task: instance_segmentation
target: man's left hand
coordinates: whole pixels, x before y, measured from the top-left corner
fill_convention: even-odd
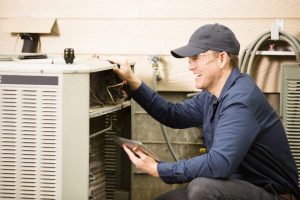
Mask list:
[[[134,148],[132,149],[134,150],[129,149],[126,145],[123,145],[123,147],[125,151],[128,155],[133,164],[139,169],[143,170],[144,171],[150,175],[157,177],[159,177],[159,175],[157,169],[157,161],[156,161],[151,157],[142,152],[138,147]]]

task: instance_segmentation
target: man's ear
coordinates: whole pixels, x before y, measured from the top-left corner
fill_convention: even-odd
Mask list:
[[[219,54],[219,58],[220,68],[224,68],[228,63],[229,65],[229,56],[226,52],[222,52]]]

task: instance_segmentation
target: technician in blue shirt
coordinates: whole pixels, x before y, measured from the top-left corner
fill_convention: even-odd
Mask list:
[[[167,126],[175,128],[203,127],[205,145],[208,150],[206,154],[197,156],[193,158],[172,163],[157,162],[137,149],[133,152],[124,145],[124,149],[135,166],[153,176],[160,177],[166,184],[190,182],[187,187],[171,191],[157,198],[159,200],[175,200],[179,199],[198,200],[226,199],[235,200],[247,199],[252,200],[291,199],[300,198],[298,184],[298,176],[295,162],[291,153],[284,128],[279,118],[268,102],[264,95],[249,76],[240,72],[237,66],[240,45],[233,32],[225,26],[218,24],[209,24],[201,27],[193,33],[187,45],[170,52],[176,58],[189,58],[189,68],[195,76],[195,86],[203,91],[198,95],[181,103],[174,104],[166,101],[142,82],[132,71],[126,60],[114,59],[112,61],[119,63],[121,67],[113,69],[122,79],[127,81],[133,92],[132,96],[152,117]]]

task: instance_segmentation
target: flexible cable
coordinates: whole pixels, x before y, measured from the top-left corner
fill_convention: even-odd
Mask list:
[[[161,131],[162,129],[162,134],[169,150],[173,158],[177,163],[178,159],[175,153],[171,143],[170,144],[170,140],[167,135],[166,132],[164,125],[160,123]],[[153,74],[153,89],[156,93],[157,91],[157,73],[158,67],[154,67]]]
[[[271,33],[270,31],[262,34],[253,41],[243,52],[240,58],[241,58],[239,64],[241,72],[251,74],[252,69],[254,60],[258,50],[261,45],[266,41],[271,39]],[[284,41],[290,45],[290,46],[293,50],[295,54],[296,60],[296,62],[300,62],[300,44],[298,39],[293,36],[282,31],[280,31],[279,34],[279,40]]]

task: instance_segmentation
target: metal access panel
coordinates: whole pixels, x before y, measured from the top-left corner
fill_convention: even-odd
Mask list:
[[[0,199],[7,200],[39,199],[50,200],[96,200],[130,198],[130,168],[131,164],[128,157],[120,147],[111,140],[110,135],[118,135],[130,138],[131,134],[130,117],[130,101],[125,99],[121,94],[119,86],[123,86],[111,75],[117,76],[112,72],[113,65],[111,63],[98,60],[85,60],[68,65],[61,61],[49,59],[51,60],[39,60],[0,62]]]
[[[298,171],[298,174],[300,174],[300,64],[283,64],[281,72],[282,72],[282,77],[281,75],[282,80],[281,103],[281,114],[283,119],[283,123],[287,134],[287,136],[294,159],[295,159]],[[297,184],[300,185],[300,177]]]
[[[60,123],[59,114],[59,108],[61,104],[59,100],[61,95],[58,85],[58,76],[48,76],[43,80],[41,76],[9,74],[1,74],[0,97],[0,116],[1,122],[0,139],[0,199],[32,199],[37,198],[41,199],[45,198],[50,199],[54,199],[60,196],[58,189],[60,176],[59,158],[57,153],[61,151],[59,141],[61,141],[58,129]],[[33,87],[37,85],[41,87]]]
[[[74,66],[76,73],[72,73],[68,66],[62,65],[32,64],[22,64],[11,62],[0,62],[0,198],[5,200],[34,199],[62,200],[67,199],[88,199],[89,151],[89,73],[83,73]]]

